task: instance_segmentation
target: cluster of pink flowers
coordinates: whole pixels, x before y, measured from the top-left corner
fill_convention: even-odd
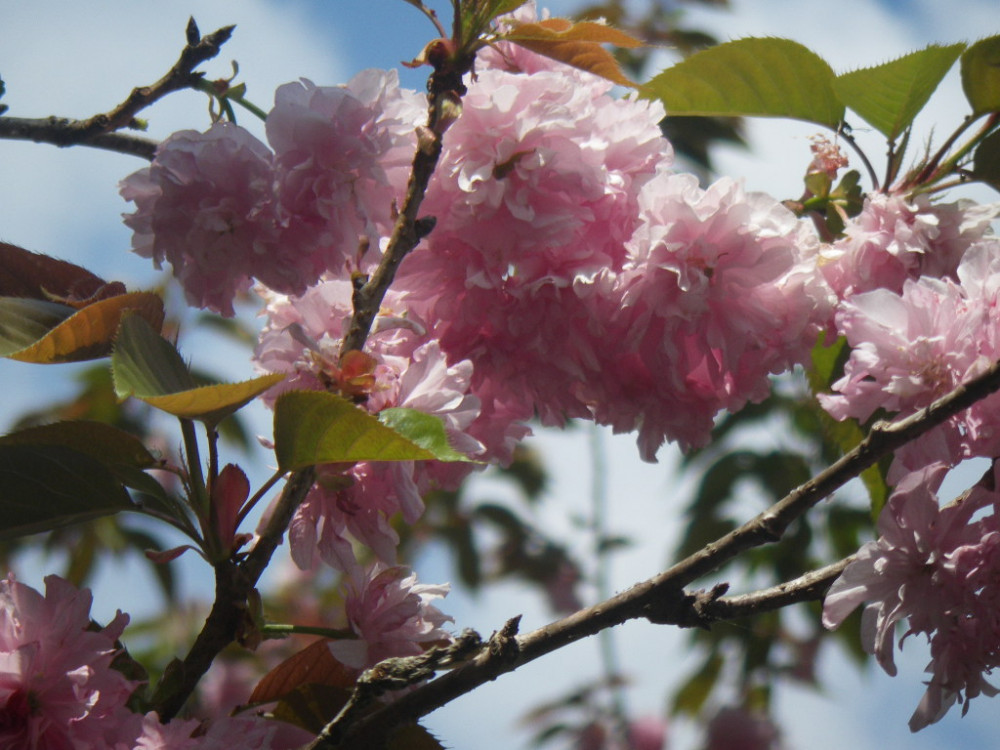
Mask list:
[[[936,494],[948,467],[939,463],[911,473],[901,481],[879,518],[879,540],[865,544],[826,596],[823,618],[825,626],[835,628],[858,606],[868,601],[862,620],[862,635],[865,646],[889,675],[895,675],[894,639],[897,623],[907,621],[905,636],[922,633],[929,639],[931,654],[928,688],[909,724],[913,732],[940,719],[956,701],[965,703],[980,694],[992,696],[1000,692],[983,676],[1000,665],[1000,523],[1000,499],[996,471],[959,502],[940,508]]]
[[[0,743],[5,747],[104,748],[131,714],[124,704],[138,685],[110,666],[119,650],[115,644],[128,622],[128,617],[121,613],[105,628],[89,630],[91,597],[88,591],[78,591],[67,582],[55,576],[47,577],[45,596],[9,576],[0,582],[0,733]]]
[[[470,392],[471,363],[464,361],[448,364],[437,340],[429,336],[425,322],[408,311],[397,293],[389,292],[364,351],[348,362],[339,357],[340,343],[350,319],[351,287],[349,281],[323,280],[299,298],[264,293],[268,320],[257,347],[256,362],[264,370],[289,374],[285,381],[269,394],[269,400],[285,389],[327,389],[355,399],[374,415],[388,407],[405,407],[441,417],[452,446],[472,457],[491,457],[509,449],[527,429],[495,413],[481,414],[480,399]],[[318,482],[298,510],[289,530],[293,558],[303,569],[312,566],[314,554],[344,572],[354,566],[349,536],[366,544],[384,563],[395,564],[398,536],[388,521],[399,512],[407,523],[414,523],[424,511],[422,496],[432,488],[454,489],[471,470],[474,464],[430,462],[362,463],[347,467],[321,468]],[[482,435],[494,451],[489,454],[477,435]]]
[[[652,461],[666,440],[688,448],[706,444],[717,415],[768,397],[771,376],[805,362],[821,332],[843,334],[853,349],[843,377],[820,402],[834,417],[866,420],[878,411],[912,414],[1000,358],[1000,243],[988,233],[996,207],[941,204],[896,194],[873,193],[840,240],[822,247],[812,229],[775,200],[725,178],[706,187],[673,169],[673,149],[660,133],[661,105],[635,98],[614,99],[607,82],[502,43],[482,53],[421,208],[437,222],[431,234],[405,259],[363,351],[339,355],[351,312],[352,275],[369,272],[385,250],[426,106],[420,95],[400,89],[395,74],[367,70],[342,87],[319,87],[307,81],[281,86],[266,124],[268,146],[234,125],[218,124],[204,134],[183,131],[163,143],[152,166],[124,180],[121,193],[137,207],[127,219],[136,252],[172,266],[192,303],[232,315],[234,296],[257,285],[267,319],[254,358],[261,369],[289,376],[268,398],[285,389],[324,389],[349,397],[374,415],[389,407],[408,407],[440,417],[455,448],[479,460],[507,462],[533,416],[550,425],[581,417],[637,434],[641,456]],[[431,462],[325,467],[289,527],[292,557],[305,570],[320,560],[346,573],[349,620],[360,640],[336,645],[345,663],[365,666],[384,656],[413,653],[444,636],[442,614],[427,602],[447,589],[420,585],[396,564],[395,515],[412,524],[423,513],[423,496],[432,488],[455,489],[471,468]],[[899,523],[912,489],[907,474],[939,461],[951,465],[969,456],[1000,454],[999,396],[988,399],[899,452],[890,478],[902,488],[890,514]],[[926,716],[957,696],[989,691],[980,682],[955,677],[956,648],[967,648],[989,623],[975,621],[982,610],[960,622],[966,638],[932,636],[934,691]],[[834,178],[845,161],[835,147],[817,143],[813,169]],[[374,551],[376,563],[362,567],[355,554],[355,541]],[[956,547],[947,550],[956,567],[981,565]],[[827,610],[841,612],[846,595],[838,583]],[[880,630],[880,654],[885,665],[885,629]],[[903,543],[883,539],[887,554]],[[925,632],[946,632],[939,621]]]
[[[661,173],[640,193],[641,223],[627,245],[628,261],[614,283],[621,296],[616,310],[608,310],[613,335],[602,359],[603,379],[583,385],[599,422],[612,424],[617,431],[638,430],[642,456],[651,461],[664,439],[676,439],[685,447],[707,443],[715,416],[723,409],[736,412],[749,401],[761,401],[770,391],[769,377],[806,361],[820,331],[832,313],[833,296],[814,270],[819,245],[814,234],[785,207],[762,193],[747,194],[739,183],[724,178],[702,190],[692,175]],[[611,283],[605,276],[597,284]]]
[[[705,444],[715,416],[768,394],[768,376],[802,362],[817,331],[829,322],[831,294],[812,270],[818,256],[816,239],[780,204],[725,180],[702,191],[691,176],[672,174],[673,152],[658,127],[664,113],[659,103],[610,96],[610,83],[507,44],[483,52],[421,209],[436,220],[435,231],[405,260],[394,285],[400,298],[392,302],[414,326],[418,321],[447,363],[468,378],[467,394],[479,400],[479,417],[462,431],[484,444],[486,457],[505,458],[521,432],[508,426],[535,416],[548,425],[570,418],[594,419],[622,431],[638,430],[642,456],[651,461],[665,439],[691,446]],[[125,180],[122,193],[138,207],[126,221],[136,230],[135,249],[158,260],[169,260],[193,302],[230,313],[232,294],[257,279],[289,306],[308,305],[306,289],[324,277],[324,286],[368,269],[384,249],[395,202],[402,194],[415,131],[426,118],[416,94],[400,91],[393,75],[369,70],[341,88],[320,88],[308,83],[283,85],[266,123],[270,149],[232,126],[217,126],[201,139],[189,132],[164,143],[152,167]],[[257,354],[263,366],[302,350],[302,336],[287,336],[282,353],[270,353],[282,314],[268,308],[271,321]],[[339,316],[325,332],[308,325],[308,337],[328,348],[313,358],[330,360],[342,328]],[[240,182],[230,178],[236,171],[254,178]],[[295,384],[309,379],[298,365]]]
[[[842,379],[833,384],[834,393],[820,396],[820,404],[837,419],[852,417],[865,421],[878,410],[906,415],[916,412],[983,371],[1000,358],[998,295],[1000,287],[1000,241],[985,238],[967,250],[955,272],[957,281],[927,277],[904,280],[901,293],[882,288],[854,295],[842,302],[836,316],[837,326],[853,348]],[[1000,398],[993,396],[981,401],[927,435],[897,451],[890,478],[894,483],[906,473],[939,460],[953,465],[970,456],[1000,456]]]
[[[376,563],[366,568],[355,567],[350,570],[345,589],[345,607],[349,625],[358,636],[357,640],[337,640],[330,643],[331,653],[344,664],[357,669],[365,669],[386,658],[417,655],[434,643],[450,640],[451,636],[442,626],[453,619],[439,611],[431,602],[446,595],[450,587],[446,584],[418,584],[416,576],[403,567]]]
[[[343,87],[317,87],[307,81],[281,86],[266,126],[272,150],[243,128],[230,123],[218,123],[204,134],[184,130],[160,143],[153,165],[126,178],[121,185],[122,196],[136,205],[135,212],[125,216],[125,223],[134,230],[133,250],[153,259],[158,267],[169,261],[191,304],[233,316],[233,297],[248,290],[255,278],[277,292],[301,294],[327,270],[349,273],[363,266],[369,239],[384,231],[391,220],[392,204],[405,190],[406,170],[415,142],[413,124],[423,111],[419,95],[400,89],[395,72],[366,71]]]
[[[824,248],[821,267],[825,278],[841,299],[876,289],[887,289],[899,294],[906,280],[927,276],[937,278],[954,278],[957,268],[968,247],[984,238],[1000,208],[998,204],[977,204],[966,201],[950,204],[934,203],[926,196],[910,197],[896,193],[872,192],[866,198],[862,212],[846,225],[843,238]]]
[[[8,576],[0,582],[0,743],[4,748],[34,750],[225,750],[235,745],[263,750],[289,750],[304,741],[301,733],[282,724],[253,717],[221,717],[209,723],[177,720],[162,725],[154,712],[144,716],[130,711],[125,702],[140,685],[115,669],[112,663],[122,650],[117,642],[129,620],[121,611],[106,627],[98,627],[90,621],[91,592],[78,589],[56,575],[45,578],[45,596]]]

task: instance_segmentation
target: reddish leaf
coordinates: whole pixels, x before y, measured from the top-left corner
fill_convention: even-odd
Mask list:
[[[355,683],[359,672],[340,663],[330,652],[327,640],[319,640],[278,665],[262,678],[255,688],[249,699],[250,704],[269,703],[280,699],[304,684],[316,684],[342,688],[351,688]]]
[[[521,24],[501,36],[506,40],[524,47],[537,53],[599,76],[620,85],[631,87],[637,86],[625,76],[612,54],[601,45],[606,43],[622,47],[633,48],[641,46],[641,42],[623,31],[601,23],[583,21],[577,22],[562,18],[550,18],[538,22]]]
[[[0,296],[20,297],[56,301],[78,308],[97,300],[125,293],[125,286],[119,282],[109,283],[87,270],[74,264],[29,251],[14,245],[0,242]]]
[[[163,325],[163,303],[159,296],[150,292],[136,292],[128,294],[120,294],[75,306],[77,311],[54,325],[26,347],[15,334],[27,335],[32,332],[37,333],[37,320],[30,319],[7,321],[9,330],[4,333],[15,337],[8,340],[8,335],[0,335],[0,355],[24,362],[47,364],[100,358],[109,354],[123,315],[128,312],[134,313],[158,330]],[[52,304],[39,301],[24,304]],[[18,326],[26,327],[23,331]]]

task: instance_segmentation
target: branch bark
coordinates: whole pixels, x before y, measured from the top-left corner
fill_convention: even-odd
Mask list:
[[[848,558],[787,583],[752,594],[724,597],[728,585],[722,583],[707,591],[689,591],[684,588],[750,548],[778,541],[793,521],[884,456],[908,442],[919,437],[1000,388],[1000,361],[980,376],[960,386],[919,413],[891,423],[878,423],[860,444],[834,464],[737,529],[665,571],[605,601],[517,638],[502,659],[487,648],[463,667],[432,680],[345,728],[337,747],[344,748],[382,740],[392,728],[416,720],[489,681],[543,655],[605,629],[642,616],[657,624],[671,624],[683,627],[708,626],[713,620],[728,619],[819,597],[852,559]]]
[[[54,116],[35,119],[0,116],[0,138],[47,143],[61,147],[84,145],[136,156],[151,160],[155,154],[157,142],[140,136],[116,133],[121,129],[139,127],[136,117],[139,112],[171,92],[196,86],[205,75],[194,70],[199,64],[217,56],[222,46],[231,36],[234,26],[224,27],[205,37],[201,37],[192,19],[187,28],[187,43],[173,67],[160,79],[151,85],[134,88],[127,98],[107,113],[101,113],[82,120]]]
[[[291,518],[313,484],[315,473],[314,468],[307,468],[294,474],[288,481],[255,545],[242,561],[226,560],[215,565],[215,600],[205,624],[185,658],[169,666],[151,702],[163,723],[177,714],[220,652],[229,644],[252,631],[255,626],[249,614],[247,603],[260,577],[280,543]]]

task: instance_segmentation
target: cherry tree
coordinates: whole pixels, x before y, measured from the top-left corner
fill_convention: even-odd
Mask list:
[[[6,358],[37,365],[97,360],[93,385],[69,408],[43,407],[0,441],[4,537],[16,548],[28,535],[50,531],[50,543],[97,552],[86,525],[98,519],[157,568],[168,593],[171,562],[183,554],[200,554],[216,585],[212,609],[176,654],[128,648],[128,616],[93,624],[88,591],[52,574],[42,594],[9,575],[0,585],[1,737],[13,748],[440,747],[419,722],[424,715],[529,662],[633,619],[694,630],[704,660],[679,688],[672,707],[705,722],[707,747],[777,746],[779,735],[768,714],[769,690],[788,675],[781,647],[806,655],[833,638],[895,675],[895,649],[929,643],[927,691],[909,723],[914,732],[998,689],[987,678],[1000,659],[995,585],[1000,518],[994,467],[957,499],[940,495],[944,475],[970,458],[998,458],[1000,242],[990,226],[1000,207],[951,199],[949,190],[971,181],[1000,185],[1000,37],[925,48],[891,61],[838,74],[819,56],[790,39],[746,38],[699,51],[638,84],[607,48],[639,49],[637,37],[606,21],[551,18],[519,0],[454,0],[450,25],[419,0],[406,1],[433,26],[433,37],[407,66],[429,71],[426,93],[403,88],[396,71],[364,70],[343,84],[303,80],[282,85],[265,111],[234,78],[210,81],[198,68],[219,54],[234,29],[203,35],[192,19],[176,64],[157,82],[137,87],[114,109],[85,120],[0,116],[0,137],[115,151],[147,160],[119,185],[134,253],[169,271],[183,293],[183,305],[33,250],[1,244],[0,348]],[[470,497],[468,477],[488,470],[531,497],[543,475],[523,442],[533,423],[558,427],[582,420],[636,436],[638,458],[652,462],[667,442],[679,445],[703,475],[675,561],[627,590],[585,607],[576,589],[582,569],[557,541],[507,508]],[[667,133],[679,118],[788,117],[821,126],[799,197],[781,202],[725,176],[708,182],[681,167]],[[476,548],[484,526],[499,535],[500,574],[525,577],[546,591],[560,619],[524,633],[516,610],[489,635],[466,628],[447,614],[448,584],[424,582],[410,566],[421,538],[440,537],[455,550],[464,583],[481,585],[483,561]],[[665,743],[662,720],[629,716],[612,698],[620,675],[534,710],[541,737],[586,748],[655,748]],[[175,333],[182,306],[199,309],[235,336],[244,330],[238,311],[253,307],[263,321],[248,357],[258,376],[236,383],[214,382],[181,355]],[[945,74],[958,63],[968,107],[948,137],[914,158],[909,127]],[[210,97],[212,121],[155,142],[141,135],[141,112],[184,88]],[[225,437],[241,437],[241,409],[258,400],[273,412],[273,433],[261,439],[273,473],[256,488]],[[737,447],[733,436],[766,420],[796,437],[796,449],[763,452]],[[747,479],[771,496],[762,512],[735,519],[725,506]],[[149,517],[186,537],[169,549],[120,520],[126,510]],[[886,138],[887,156],[877,165],[855,142],[849,122],[861,120]],[[812,625],[805,637],[788,626],[788,610],[809,602]],[[845,501],[844,485],[861,477],[866,507]],[[728,680],[741,698],[730,706],[712,700]],[[739,637],[712,627],[732,620],[754,623]],[[280,586],[258,586],[266,569],[283,568]],[[245,116],[264,120],[264,140],[239,124]],[[176,438],[163,433],[163,414],[177,420]]]

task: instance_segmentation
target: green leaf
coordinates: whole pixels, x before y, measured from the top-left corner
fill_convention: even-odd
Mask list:
[[[72,307],[58,303],[48,301],[23,298],[5,297],[0,299],[0,355],[7,357],[30,346],[43,337],[53,328],[76,312]]]
[[[724,661],[720,655],[713,650],[694,674],[680,687],[673,700],[673,713],[696,717],[699,713],[713,690],[720,676]]]
[[[413,409],[396,407],[385,409],[378,414],[379,421],[415,444],[433,454],[436,460],[451,462],[470,462],[469,458],[451,447],[442,419]]]
[[[975,116],[1000,111],[1000,36],[993,36],[971,45],[961,57],[961,74],[963,89]]]
[[[510,13],[525,4],[526,0],[470,0],[459,5],[463,41],[467,43],[474,38],[478,38],[497,17]]]
[[[138,438],[112,425],[90,421],[64,421],[30,428],[0,437],[0,445],[61,445],[96,459],[106,466],[121,465],[142,469],[154,466],[158,463]]]
[[[777,38],[748,38],[715,46],[697,53],[662,72],[640,88],[642,96],[662,100],[668,115],[785,117],[813,122],[836,128],[843,119],[845,109],[834,89],[835,73],[822,58],[796,42]]]
[[[111,358],[115,394],[122,400],[133,395],[139,398],[169,394],[185,391],[198,386],[176,348],[143,320],[134,316],[126,316],[121,323],[118,338]]]
[[[977,179],[992,186],[1000,191],[1000,129],[986,137],[978,146],[975,151],[972,174]]]
[[[134,508],[126,491],[105,465],[91,456],[61,445],[0,444],[0,540],[36,533]]]
[[[234,384],[229,383],[201,385],[194,378],[175,347],[150,327],[146,321],[136,316],[126,316],[122,322],[112,359],[112,370],[116,395],[121,399],[133,396],[155,407],[180,418],[200,420],[212,427],[284,378],[283,374],[273,374]]]
[[[424,440],[429,447],[418,444],[347,400],[330,393],[317,391],[290,391],[279,396],[274,409],[274,441],[279,467],[286,472],[318,464],[366,461],[441,460],[447,461],[469,460],[448,446],[440,446],[438,438]],[[427,427],[422,421],[399,416],[408,429],[422,430]]]
[[[927,102],[943,78],[966,47],[963,42],[944,47],[933,45],[880,65],[856,70],[838,76],[834,83],[834,90],[845,105],[854,111],[891,141],[895,140],[910,124]]]

